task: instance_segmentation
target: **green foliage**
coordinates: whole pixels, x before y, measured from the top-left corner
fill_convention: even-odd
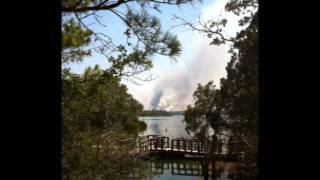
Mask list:
[[[144,131],[145,129],[146,131],[147,125],[145,122],[141,121],[139,121],[138,124],[139,125],[138,128],[140,132]]]
[[[223,33],[223,29],[226,25],[227,24],[227,20],[223,18],[224,19],[210,20],[204,23],[200,23],[201,28],[197,28],[190,23],[182,19],[182,21],[183,21],[193,29],[201,33],[202,33],[206,34],[208,38],[212,39],[212,40],[209,45],[220,45],[225,44],[228,42],[237,43],[238,40],[239,42],[239,37],[233,38],[235,37],[227,37],[225,33]],[[241,17],[239,21],[238,22],[239,26],[241,26],[245,27],[252,22],[254,17],[257,13],[258,9],[258,0],[229,0],[229,1],[225,6],[225,10]]]
[[[191,105],[187,105],[187,109],[184,114],[186,123],[187,124],[186,129],[188,133],[193,132],[199,138],[203,138],[208,137],[207,131],[210,126],[217,132],[220,131],[220,127],[221,119],[219,112],[219,103],[220,101],[219,90],[216,89],[212,80],[205,85],[198,84],[198,86],[193,95],[195,100],[195,104],[193,108]]]
[[[62,26],[62,63],[73,62],[81,62],[85,56],[89,56],[92,52],[89,50],[84,50],[83,47],[87,45],[91,42],[91,38],[92,32],[89,31],[80,27],[80,25],[76,23],[74,19],[70,19],[69,21],[63,23]]]
[[[234,14],[240,16],[241,14],[242,18],[239,21],[239,25],[241,26],[245,26],[249,24],[252,20],[254,16],[257,13],[254,10],[258,9],[258,0],[231,0],[226,4],[225,9],[226,11],[234,13]]]
[[[128,121],[133,121],[137,117],[138,113],[142,110],[143,106],[135,100],[132,96],[127,93],[127,88],[119,83],[120,79],[114,77],[110,74],[101,70],[97,66],[94,68],[87,68],[83,76],[73,74],[66,70],[63,73],[63,89],[62,93],[63,97],[63,110],[70,110],[71,114],[78,116],[73,118],[77,120],[78,118],[90,120],[92,121],[88,123],[96,128],[105,129],[108,123],[121,122],[123,126]],[[81,107],[76,106],[81,104]]]
[[[152,55],[157,54],[167,56],[171,59],[176,60],[176,58],[181,52],[181,45],[176,36],[167,31],[165,33],[161,27],[160,21],[157,17],[149,15],[148,10],[152,9],[158,9],[160,5],[164,4],[173,5],[178,5],[188,3],[192,3],[197,0],[158,1],[148,0],[118,1],[84,0],[86,1],[74,0],[62,0],[62,11],[64,16],[63,21],[65,21],[62,30],[62,37],[63,41],[62,50],[62,63],[81,62],[83,58],[90,55],[90,50],[84,50],[88,45],[92,45],[97,52],[105,55],[110,65],[110,71],[119,76],[132,76],[144,71],[149,70],[152,66]],[[95,13],[99,11],[103,11],[114,14],[123,22],[126,27],[123,31],[123,35],[127,38],[126,43],[116,45],[111,38],[106,33],[94,32],[88,25],[88,19],[91,23],[106,24],[108,23],[101,22]],[[121,5],[125,5],[126,12],[122,12],[115,8]],[[140,4],[136,7],[134,4]]]
[[[156,53],[172,57],[179,55],[181,51],[181,46],[176,36],[175,36],[168,32],[164,33],[162,32],[161,27],[160,21],[157,17],[151,16],[144,10],[140,12],[137,12],[131,9],[129,9],[125,17],[126,17],[125,21],[129,27],[125,33],[130,39],[132,34],[139,38],[137,39],[142,42],[144,46],[144,53],[147,55],[152,55]]]
[[[244,145],[248,157],[248,162],[255,164],[257,161],[258,143],[258,62],[258,10],[249,17],[244,17],[239,23],[241,25],[250,24],[245,29],[239,32],[235,38],[230,50],[231,55],[231,59],[226,68],[227,73],[227,77],[220,80],[220,89],[215,89],[211,81],[206,86],[199,85],[194,94],[196,101],[194,107],[189,105],[185,113],[185,119],[187,123],[187,130],[194,132],[199,135],[203,136],[209,125],[217,132],[222,129],[229,130],[234,138],[240,140]],[[238,15],[242,14],[250,6],[255,6],[257,1],[250,1],[232,0],[226,5],[226,9],[233,12]],[[219,42],[215,42],[214,44],[219,44]]]
[[[222,100],[221,105],[228,117],[229,121],[229,125],[233,130],[233,132],[250,140],[250,144],[256,148],[257,148],[258,134],[258,34],[257,29],[258,21],[258,14],[256,14],[251,22],[249,27],[239,33],[237,37],[239,40],[231,50],[232,58],[228,64],[226,69],[227,71],[227,78],[221,80],[221,98]],[[233,52],[238,49],[238,53]]]
[[[171,116],[170,112],[168,112],[164,110],[145,110],[141,112],[140,115],[141,116]]]
[[[227,11],[235,13],[233,14],[240,16],[238,15],[244,14],[251,11],[253,7],[254,8],[257,8],[258,6],[258,0],[231,0],[226,4],[225,9]]]
[[[78,26],[80,25],[74,21],[74,19],[70,19],[68,22],[63,24],[62,41],[62,47],[63,49],[68,48],[78,48],[88,44],[90,41],[90,35],[92,34],[90,31],[84,30]]]
[[[72,0],[62,0],[62,63],[82,62],[84,58],[91,55],[91,48],[104,55],[110,66],[107,70],[102,70],[97,67],[86,69],[83,75],[72,74],[68,69],[63,69],[62,77],[62,161],[63,179],[127,179],[131,171],[136,168],[145,177],[147,170],[142,162],[133,157],[131,152],[134,148],[137,134],[146,128],[146,123],[138,121],[138,116],[144,107],[128,93],[125,85],[120,84],[121,78],[134,76],[152,67],[152,56],[157,53],[174,59],[181,51],[181,46],[176,36],[162,30],[159,19],[147,13],[147,9],[152,6],[157,9],[161,3],[176,5],[188,2],[188,0],[163,2],[139,0],[132,1]],[[116,45],[111,38],[106,34],[94,31],[89,27],[89,23],[105,24],[100,22],[97,14],[98,10],[114,14],[125,24],[126,28],[122,34],[128,39],[126,43]],[[127,4],[127,12],[121,12],[115,8],[123,4]],[[138,3],[140,8],[134,9],[128,4]]]
[[[232,57],[226,68],[227,74],[227,78],[222,78],[220,82],[220,90],[216,90],[211,82],[204,86],[199,85],[194,95],[196,101],[194,107],[188,106],[185,115],[186,120],[188,124],[187,129],[195,132],[199,129],[206,128],[209,122],[213,129],[227,128],[239,136],[244,136],[251,140],[252,145],[257,146],[258,124],[258,34],[257,30],[258,18],[258,14],[256,14],[251,22],[250,26],[238,34],[237,39],[237,43],[235,43],[230,51],[232,53]]]
[[[139,132],[140,132],[144,131],[147,127],[147,124],[145,122],[141,121],[137,120],[139,119],[135,119],[132,121],[127,122],[127,123],[124,127],[125,130],[131,134],[133,134],[137,136]]]
[[[157,110],[145,110],[141,112],[140,116],[166,116],[179,115],[183,115],[184,113],[184,111],[173,111]]]
[[[184,111],[170,111],[169,113],[172,115],[184,115]]]
[[[140,131],[145,128],[145,124],[138,122],[138,115],[144,107],[128,93],[125,86],[120,84],[120,79],[113,76],[109,73],[100,69],[97,65],[95,68],[87,68],[83,75],[72,74],[69,70],[65,69],[62,73],[62,156],[63,179],[94,179],[100,176],[105,177],[114,177],[121,176],[121,172],[128,168],[128,161],[134,163],[139,161],[130,156],[130,151],[134,148],[136,135]],[[101,145],[101,149],[97,148]]]

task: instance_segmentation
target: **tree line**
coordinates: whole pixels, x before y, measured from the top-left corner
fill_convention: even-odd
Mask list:
[[[126,79],[134,83],[139,80],[148,81],[149,79],[140,79],[139,74],[152,68],[152,59],[155,54],[159,54],[175,60],[181,51],[181,45],[176,36],[163,29],[158,18],[148,13],[151,9],[158,10],[161,5],[176,6],[195,2],[195,0],[118,0],[114,1],[104,0],[62,0],[62,39],[61,60],[63,68],[61,76],[62,86],[62,179],[77,180],[123,179],[127,179],[135,171],[139,171],[141,178],[150,176],[148,170],[143,162],[133,156],[132,151],[135,147],[136,139],[139,132],[146,128],[146,124],[138,121],[138,116],[143,109],[142,105],[129,94],[126,86],[121,84],[121,80]],[[106,33],[92,29],[90,24],[95,23],[104,28],[106,22],[102,21],[102,12],[110,14],[119,19],[124,25],[123,35],[127,41],[118,44]],[[71,63],[81,63],[87,57],[91,56],[94,52],[104,56],[108,68],[102,69],[98,66],[87,68],[83,74],[76,74],[64,66]]]
[[[143,110],[140,114],[140,116],[144,117],[145,116],[166,116],[179,115],[183,115],[184,113],[184,111],[173,111],[157,110]]]
[[[188,105],[184,115],[187,124],[186,131],[195,133],[198,138],[207,138],[209,126],[218,134],[228,135],[231,139],[240,141],[243,148],[247,155],[247,165],[252,168],[253,175],[257,170],[258,140],[258,112],[259,107],[258,94],[258,64],[259,60],[258,51],[258,17],[259,11],[257,10],[239,20],[239,25],[246,28],[237,33],[236,37],[231,39],[232,43],[229,52],[231,55],[231,59],[226,68],[227,74],[226,78],[221,78],[220,83],[220,88],[217,88],[213,81],[210,81],[204,85],[199,84],[193,95],[195,102],[193,106]],[[234,0],[226,4],[225,10],[239,14],[243,13],[248,9],[257,7],[257,1],[251,0],[248,1]],[[217,37],[213,37],[212,44],[220,45],[227,42],[221,33]],[[211,37],[214,30],[207,30],[208,26],[205,26],[200,29],[194,29]],[[213,24],[212,27],[222,22],[209,22]],[[188,24],[188,26],[195,27],[195,26]]]
[[[143,106],[129,94],[125,85],[121,84],[121,80],[126,79],[136,83],[137,80],[151,80],[147,79],[140,79],[139,74],[152,68],[152,59],[155,54],[159,54],[175,60],[181,52],[181,45],[176,36],[163,29],[158,18],[148,13],[151,9],[160,11],[159,7],[163,5],[178,6],[199,2],[195,0],[118,0],[114,1],[102,0],[62,0],[62,57],[61,61],[63,66],[70,63],[81,63],[84,58],[91,56],[93,52],[102,54],[108,67],[104,70],[97,66],[87,68],[83,74],[74,74],[70,69],[63,67],[61,75],[62,91],[62,179],[127,179],[131,172],[138,169],[142,177],[150,176],[144,163],[132,155],[138,133],[146,127],[137,120],[143,109]],[[196,102],[194,106],[188,106],[185,115],[188,130],[197,132],[199,136],[209,125],[218,132],[222,129],[229,129],[236,135],[247,143],[249,152],[254,156],[257,151],[257,116],[258,94],[257,69],[258,58],[257,51],[258,37],[257,33],[258,21],[258,11],[250,16],[245,16],[239,23],[244,26],[250,24],[246,29],[238,33],[237,37],[229,39],[223,36],[221,28],[225,26],[226,20],[218,22],[210,21],[199,32],[207,34],[215,45],[231,42],[233,44],[230,51],[232,58],[227,67],[228,76],[220,81],[221,89],[216,89],[211,81],[205,86],[199,85],[194,95]],[[105,22],[101,22],[101,15],[97,12],[103,12],[115,15],[126,26],[122,33],[127,42],[118,45],[111,37],[102,32],[98,32],[90,28],[90,23],[100,24],[103,28]],[[248,8],[256,6],[258,2],[251,0],[230,0],[225,9],[240,14]],[[200,120],[207,123],[199,124]]]

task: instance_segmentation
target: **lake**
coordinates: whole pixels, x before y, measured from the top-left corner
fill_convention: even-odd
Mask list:
[[[149,171],[153,174],[152,180],[200,180],[204,179],[227,180],[232,180],[237,179],[239,175],[235,171],[237,164],[235,163],[218,161],[220,162],[212,162],[210,161],[205,163],[201,160],[189,159],[157,159],[150,162],[150,167]],[[150,135],[160,135],[169,137],[170,139],[175,138],[180,138],[182,137],[191,138],[192,134],[188,135],[185,129],[186,125],[184,121],[184,116],[180,115],[173,116],[151,117],[139,117],[139,121],[143,121],[148,125],[145,131],[140,133],[139,136]],[[209,134],[213,134],[211,130]],[[214,171],[211,171],[213,166]]]
[[[188,135],[186,131],[185,130],[186,124],[183,120],[185,116],[179,115],[174,115],[176,116],[171,116],[151,117],[139,117],[139,121],[144,121],[147,125],[147,129],[143,132],[140,133],[140,135],[160,135],[169,137],[170,139],[174,138],[187,137],[191,137],[191,135]]]

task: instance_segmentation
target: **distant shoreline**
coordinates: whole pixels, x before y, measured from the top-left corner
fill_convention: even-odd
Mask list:
[[[184,111],[172,111],[156,110],[146,110],[142,111],[139,115],[139,116],[144,117],[162,116],[165,117],[176,115],[184,115]]]

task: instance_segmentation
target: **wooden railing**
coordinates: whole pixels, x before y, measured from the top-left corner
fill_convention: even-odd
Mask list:
[[[140,151],[166,151],[190,153],[195,154],[193,153],[200,154],[220,154],[221,152],[220,148],[218,147],[218,143],[211,140],[200,141],[196,139],[179,138],[173,139],[169,142],[169,137],[154,135],[147,135],[149,136],[139,137],[139,147]]]

